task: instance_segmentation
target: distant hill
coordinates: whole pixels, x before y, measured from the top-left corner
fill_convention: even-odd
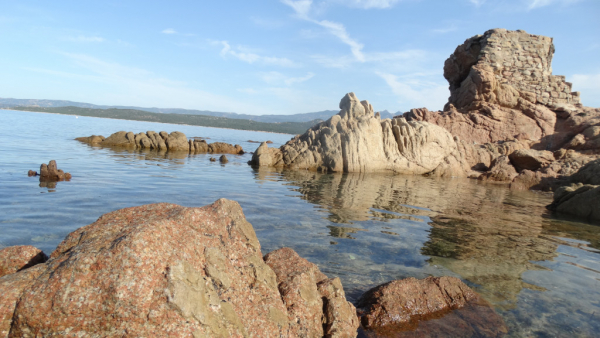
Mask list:
[[[0,98],[0,108],[8,108],[22,106],[46,108],[55,107],[73,107],[97,109],[129,109],[138,110],[156,113],[171,114],[200,115],[222,117],[233,119],[242,119],[268,123],[289,122],[308,122],[316,120],[326,120],[340,111],[336,110],[326,110],[317,112],[286,115],[259,115],[239,114],[231,112],[218,112],[202,110],[193,110],[178,108],[149,108],[130,106],[111,106],[61,100],[27,99]],[[385,110],[381,112],[381,118],[390,118],[401,113],[392,114]]]
[[[142,110],[113,108],[103,109],[71,106],[61,107],[49,107],[19,106],[8,108],[14,110],[40,112],[84,116],[130,120],[191,125],[199,126],[245,130],[260,131],[293,134],[301,134],[314,125],[324,120],[318,119],[306,122],[283,122],[271,123],[242,119],[235,119],[223,117],[191,114],[174,114],[156,113]]]

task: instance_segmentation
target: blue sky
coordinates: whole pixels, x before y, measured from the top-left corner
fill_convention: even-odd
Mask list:
[[[345,93],[354,91],[360,99],[370,100],[375,110],[404,111],[417,106],[440,110],[449,96],[448,85],[442,74],[444,60],[467,38],[493,28],[522,29],[530,33],[553,37],[556,49],[553,65],[554,74],[566,76],[582,94],[582,103],[600,108],[600,0],[378,0],[138,1],[7,1],[0,2],[0,62],[3,71],[0,77],[0,97],[73,100],[97,104],[184,108],[255,114],[290,114],[335,109]]]

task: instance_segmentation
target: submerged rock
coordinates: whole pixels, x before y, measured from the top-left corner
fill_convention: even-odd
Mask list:
[[[239,145],[233,145],[221,142],[216,142],[209,144],[203,139],[198,137],[194,137],[189,140],[184,133],[177,131],[170,133],[163,131],[159,133],[152,131],[135,134],[132,132],[119,131],[106,138],[100,135],[93,135],[89,137],[80,137],[75,139],[81,142],[96,146],[118,147],[123,148],[142,149],[167,150],[171,152],[187,152],[194,154],[207,153],[244,154],[243,148]]]
[[[219,157],[219,162],[222,163],[228,163],[229,161],[227,157],[225,155],[221,155],[220,159]]]
[[[47,262],[0,278],[0,332],[14,337],[29,336],[118,336],[219,337],[296,337],[299,332],[310,332],[310,336],[355,337],[358,322],[352,305],[346,302],[339,280],[329,280],[316,266],[302,259],[290,248],[270,254],[268,261],[276,268],[277,274],[263,259],[259,243],[251,224],[247,222],[238,203],[221,198],[211,205],[200,208],[189,208],[163,203],[123,209],[103,215],[96,222],[70,233],[51,255]],[[306,306],[300,304],[301,300],[309,300]]]
[[[437,336],[435,333],[445,336],[475,337],[500,337],[506,334],[507,330],[502,320],[484,300],[458,279],[453,277],[429,277],[421,280],[410,278],[392,281],[369,290],[362,296],[358,303],[359,311],[363,327],[378,336],[393,337]],[[461,313],[451,311],[467,307]]]
[[[0,249],[0,277],[17,272],[18,271],[26,269],[37,264],[43,263],[49,258],[40,250],[32,246],[25,245],[23,246],[13,246]]]

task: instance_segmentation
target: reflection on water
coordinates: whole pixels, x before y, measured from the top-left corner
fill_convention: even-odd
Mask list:
[[[569,334],[591,336],[600,329],[597,320],[592,320],[600,311],[600,262],[599,258],[600,230],[598,226],[555,219],[543,208],[549,201],[549,196],[530,192],[513,192],[504,188],[461,179],[443,180],[411,176],[401,176],[374,174],[325,174],[303,171],[280,171],[276,173],[284,178],[289,189],[300,193],[301,198],[327,211],[326,219],[337,224],[329,227],[329,236],[347,239],[357,239],[359,231],[375,231],[371,228],[356,226],[373,220],[389,223],[393,220],[403,220],[404,227],[428,222],[427,240],[422,243],[420,252],[430,266],[445,268],[465,280],[507,318],[513,336],[527,335],[540,336]],[[255,172],[258,180],[276,176],[272,170],[260,168]],[[413,239],[392,231],[378,230],[384,234],[398,236],[404,241]],[[570,274],[564,274],[563,269],[579,275],[580,280],[574,285]]]
[[[529,192],[512,192],[502,187],[464,179],[445,180],[421,177],[378,174],[322,174],[313,172],[254,169],[246,164],[252,154],[230,156],[226,165],[209,161],[210,154],[165,153],[143,150],[95,148],[73,140],[81,135],[110,134],[118,130],[176,130],[242,146],[251,151],[257,147],[245,140],[272,139],[277,147],[291,136],[165,124],[29,113],[0,111],[0,124],[12,126],[1,133],[0,190],[0,246],[32,244],[50,253],[69,232],[94,221],[103,214],[117,209],[149,203],[168,202],[192,207],[206,205],[221,197],[240,202],[248,221],[253,224],[264,253],[285,246],[292,247],[302,256],[315,263],[329,276],[339,276],[351,302],[373,286],[398,278],[448,275],[460,277],[494,305],[509,327],[509,336],[520,337],[573,336],[594,337],[600,329],[600,227],[554,217],[543,207],[550,202],[550,196]],[[27,176],[28,170],[53,159],[74,176],[71,181],[40,189],[38,181]]]

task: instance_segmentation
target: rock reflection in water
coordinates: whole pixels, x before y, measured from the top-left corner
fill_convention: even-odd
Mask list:
[[[550,196],[537,193],[511,191],[503,187],[462,179],[442,180],[422,177],[378,174],[323,174],[305,171],[274,171],[260,168],[255,173],[259,179],[284,179],[290,190],[300,192],[299,197],[326,211],[326,219],[335,224],[328,227],[330,236],[365,241],[366,236],[358,239],[360,230],[373,231],[372,220],[386,222],[396,219],[428,222],[427,239],[423,242],[420,251],[429,266],[443,267],[467,281],[488,301],[512,319],[511,332],[517,336],[525,333],[516,326],[535,327],[544,332],[553,332],[559,335],[567,331],[586,337],[599,326],[588,320],[600,307],[595,297],[600,297],[600,293],[594,285],[600,287],[600,261],[598,256],[600,241],[600,227],[553,218],[544,207],[551,200]],[[414,239],[400,235],[395,245],[401,246]],[[576,311],[581,312],[576,318],[556,319]],[[373,269],[369,264],[369,257],[362,257],[365,270]],[[380,263],[392,267],[384,258],[370,258]],[[573,284],[574,274],[580,277],[577,285]],[[371,243],[362,243],[356,247],[367,246]],[[410,226],[411,222],[404,222],[402,226]],[[420,271],[432,272],[424,267]]]

